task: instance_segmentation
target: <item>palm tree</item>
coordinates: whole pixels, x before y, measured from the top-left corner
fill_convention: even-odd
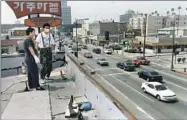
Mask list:
[[[173,8],[171,9],[172,13],[174,13],[175,9]]]
[[[170,13],[170,11],[166,11],[168,12],[165,14],[169,15]]]
[[[157,12],[159,11],[155,11],[155,14],[159,13]]]

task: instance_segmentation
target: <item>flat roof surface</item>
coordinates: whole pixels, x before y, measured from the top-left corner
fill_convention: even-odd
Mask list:
[[[62,69],[68,74],[64,66],[61,68],[57,68],[52,71],[51,76],[54,79],[48,81],[47,84],[43,85],[43,87],[47,89],[44,91],[36,91],[22,92],[25,88],[25,81],[27,81],[27,76],[25,75],[21,75],[2,78],[1,77],[2,89],[2,100],[1,98],[2,107],[1,111],[2,115],[2,119],[43,119],[47,120],[54,119],[52,120],[66,119],[65,117],[65,113],[64,113],[66,109],[71,95],[75,96],[75,101],[76,103],[88,101],[84,95],[80,90],[76,85],[72,77],[68,75],[68,79],[64,80],[61,78],[60,74],[60,70],[63,70]],[[92,111],[84,112],[82,113],[85,119],[97,119],[97,114],[96,110],[90,110]]]

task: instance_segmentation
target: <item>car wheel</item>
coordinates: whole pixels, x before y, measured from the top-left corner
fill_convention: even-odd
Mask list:
[[[144,88],[142,89],[144,93],[146,93],[146,89]]]
[[[141,78],[141,74],[139,72],[138,74],[139,78]]]
[[[157,94],[156,98],[159,102],[160,100],[160,96],[158,95]]]

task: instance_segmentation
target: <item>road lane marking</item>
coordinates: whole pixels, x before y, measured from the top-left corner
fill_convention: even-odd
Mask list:
[[[137,93],[144,97],[152,102],[156,102],[155,101],[149,98],[138,91],[130,86],[126,84],[119,79],[113,76],[112,77],[117,80],[124,85]]]
[[[138,106],[137,105],[137,109],[141,111],[149,116],[150,116],[151,119],[154,120],[154,118],[147,113],[141,108]]]
[[[100,74],[96,73],[105,83],[112,87],[115,91],[118,92],[120,95],[122,95],[125,99],[128,99],[133,104],[136,106],[137,109],[140,111],[138,108],[141,108],[143,110],[139,105],[136,104],[135,102],[130,99],[105,79]],[[150,119],[155,120],[152,116],[148,114],[147,112],[144,111],[144,112],[142,111],[141,112],[142,112],[147,115]],[[137,108],[138,107],[138,108]]]
[[[113,69],[119,69],[117,68],[101,68],[99,69],[93,69],[96,71],[108,70]]]
[[[178,87],[187,91],[187,89],[181,86],[175,84],[171,82],[164,80],[165,82],[173,85]]]
[[[116,73],[112,74],[108,74],[103,76],[112,76],[122,74],[126,74],[124,73]]]

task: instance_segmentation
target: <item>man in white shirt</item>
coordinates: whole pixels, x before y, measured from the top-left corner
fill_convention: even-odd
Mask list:
[[[52,50],[56,49],[55,48],[55,41],[51,33],[50,32],[50,24],[47,23],[43,25],[43,29],[44,31],[39,34],[38,35],[36,39],[36,45],[40,51],[40,59],[42,66],[41,72],[40,74],[42,81],[41,79],[41,83],[45,83],[44,79],[49,79],[51,71],[52,71]]]

